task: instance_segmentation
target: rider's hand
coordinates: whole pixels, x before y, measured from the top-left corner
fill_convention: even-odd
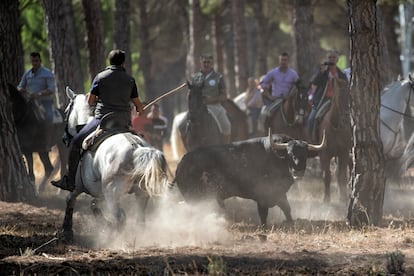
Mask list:
[[[142,105],[138,107],[136,107],[136,111],[137,111],[139,116],[143,116],[144,114],[144,109]]]

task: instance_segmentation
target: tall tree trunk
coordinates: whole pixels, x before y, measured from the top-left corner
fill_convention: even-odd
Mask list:
[[[236,96],[241,92],[245,91],[247,87],[247,80],[248,76],[247,71],[248,67],[247,62],[247,43],[245,22],[244,18],[245,0],[231,0],[232,16],[233,27],[234,35],[234,50],[235,69],[236,91],[229,91],[232,98]]]
[[[231,97],[237,94],[237,90],[235,84],[236,83],[235,78],[235,72],[234,49],[233,26],[232,21],[231,6],[229,1],[225,1],[223,5],[224,5],[222,16],[222,20],[223,25],[222,26],[224,41],[224,52],[223,58],[225,66],[223,72],[226,86],[226,90],[227,94]]]
[[[139,0],[138,4],[139,6],[141,23],[139,27],[139,35],[141,42],[141,49],[139,62],[140,70],[142,70],[143,75],[145,84],[145,100],[152,99],[156,92],[153,87],[153,81],[151,72],[152,68],[152,60],[151,53],[150,49],[152,48],[152,44],[149,33],[150,25],[149,17],[147,13],[147,0]],[[140,93],[141,98],[142,94]]]
[[[380,73],[378,69],[380,65],[380,37],[377,19],[377,12],[376,1],[366,0],[347,0],[350,18],[351,69],[353,73],[351,81],[351,114],[353,122],[353,135],[354,139],[353,152],[353,168],[351,176],[352,190],[347,219],[351,226],[360,226],[368,224],[378,225],[382,218],[385,187],[384,162],[383,149],[379,133],[380,123],[379,117],[380,99]]]
[[[130,0],[115,0],[115,18],[114,41],[114,48],[124,50],[126,53],[126,62],[125,67],[128,73],[132,73],[132,67],[130,45],[130,19],[131,9]]]
[[[186,70],[186,76],[188,80],[199,68],[199,58],[201,54],[202,48],[202,24],[203,16],[201,12],[200,4],[200,0],[189,0],[189,37],[188,35],[189,40],[188,47],[186,65],[187,63]]]
[[[2,62],[0,62],[0,126],[1,130],[0,141],[0,200],[5,201],[22,201],[34,198],[35,195],[34,188],[29,178],[23,161],[13,117],[9,97],[7,82],[15,82],[18,68],[9,68],[14,63],[9,63],[7,59],[11,57],[13,53],[18,50],[18,42],[20,34],[17,30],[19,25],[19,18],[18,1],[14,0],[5,0],[0,2],[0,57],[2,57]]]
[[[396,80],[399,75],[403,76],[402,75],[400,56],[402,51],[398,42],[398,36],[395,30],[397,29],[397,22],[395,18],[398,14],[398,5],[387,3],[380,3],[379,7],[381,12],[382,24],[383,28],[382,28],[386,43],[387,43],[388,55],[388,62],[384,64],[386,65],[390,73],[390,80]],[[407,77],[406,75],[402,77]]]
[[[268,71],[267,60],[269,44],[270,39],[266,39],[269,37],[269,23],[264,14],[263,7],[263,1],[251,0],[249,2],[253,10],[255,19],[257,26],[256,44],[257,46],[256,56],[257,64],[257,70],[259,75],[264,75]]]
[[[215,64],[217,69],[216,70],[221,73],[224,72],[224,55],[223,51],[224,43],[223,33],[221,27],[222,26],[221,19],[221,10],[215,12],[212,16],[212,42],[214,51],[216,58]]]
[[[1,13],[4,31],[5,33],[10,34],[7,38],[9,47],[5,48],[2,63],[7,64],[6,78],[7,82],[17,86],[24,71],[24,56],[22,42],[20,34],[21,34],[20,20],[19,1],[15,0],[5,0],[2,9]]]
[[[88,60],[88,68],[91,82],[96,75],[96,74],[102,70],[105,66],[104,40],[103,35],[103,22],[102,18],[101,5],[99,0],[82,0],[83,7],[85,16],[85,22],[87,34]],[[117,4],[120,1],[116,1]]]
[[[74,22],[72,4],[71,0],[63,0],[59,1],[49,0],[43,0],[43,5],[45,13],[45,22],[47,34],[51,51],[52,69],[55,75],[55,81],[58,94],[57,102],[59,107],[62,107],[66,105],[68,101],[65,92],[65,87],[69,86],[75,91],[84,93],[84,80],[80,62],[80,57],[79,48],[76,39],[75,26]]]
[[[293,67],[296,68],[300,78],[304,84],[310,84],[310,80],[314,72],[314,67],[317,62],[317,57],[314,53],[316,48],[313,33],[313,27],[314,19],[313,15],[314,9],[312,4],[313,0],[296,0],[292,2],[293,8],[292,15],[293,33],[292,31],[294,49],[293,56],[295,57],[293,61]]]

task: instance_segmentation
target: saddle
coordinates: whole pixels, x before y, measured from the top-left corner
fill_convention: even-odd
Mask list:
[[[95,152],[101,143],[111,136],[116,134],[129,132],[137,135],[130,129],[129,125],[125,125],[126,119],[124,114],[115,112],[111,112],[102,117],[101,121],[96,130],[91,133],[83,140],[82,144],[82,148],[85,152],[86,150],[90,151]]]

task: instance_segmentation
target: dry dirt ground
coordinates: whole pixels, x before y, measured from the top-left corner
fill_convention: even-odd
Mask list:
[[[84,195],[79,198],[74,217],[75,244],[65,245],[55,239],[63,219],[66,193],[56,195],[57,190],[49,185],[45,193],[31,203],[12,203],[0,202],[0,275],[205,275],[307,275],[312,274],[359,275],[414,274],[414,219],[410,218],[414,207],[413,197],[414,189],[411,185],[391,185],[387,190],[384,207],[384,219],[381,227],[370,227],[360,230],[348,228],[345,222],[346,205],[340,203],[334,198],[331,204],[322,204],[322,185],[320,180],[311,180],[309,176],[292,187],[288,195],[294,220],[291,224],[286,223],[278,207],[271,208],[269,215],[270,227],[264,230],[258,227],[258,216],[253,202],[239,199],[227,200],[225,214],[221,211],[211,211],[211,205],[190,207],[181,202],[175,202],[167,206],[161,201],[153,203],[148,213],[146,227],[138,226],[129,220],[125,231],[121,233],[113,232],[96,223],[89,209],[90,198]],[[131,198],[126,198],[124,204],[128,217],[134,214]],[[36,170],[41,173],[41,167]]]

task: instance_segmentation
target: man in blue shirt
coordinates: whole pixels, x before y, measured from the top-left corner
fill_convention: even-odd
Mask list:
[[[44,109],[45,113],[45,120],[48,124],[53,122],[53,95],[55,91],[55,86],[54,77],[51,71],[45,67],[41,66],[41,58],[39,52],[32,52],[30,56],[32,68],[26,71],[23,75],[20,82],[17,87],[19,91],[24,93],[28,93],[31,98],[37,99]]]

